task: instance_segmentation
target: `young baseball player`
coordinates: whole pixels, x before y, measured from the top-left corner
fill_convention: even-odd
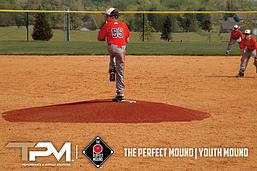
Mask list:
[[[230,37],[230,41],[227,48],[225,55],[228,55],[232,48],[235,43],[238,42],[239,46],[243,37],[243,35],[241,31],[239,29],[238,25],[234,25],[234,30],[232,30]]]
[[[240,47],[242,50],[242,55],[240,67],[239,74],[235,77],[244,77],[244,71],[245,71],[248,64],[249,60],[251,56],[256,59],[256,51],[257,45],[256,41],[252,36],[251,30],[248,29],[244,31],[245,38],[242,41],[240,45]],[[247,47],[246,51],[245,48],[245,47]]]
[[[119,15],[118,11],[114,8],[109,8],[106,12],[101,14],[107,15],[106,16],[106,21],[107,23],[102,27],[100,31],[97,39],[99,41],[107,37],[107,45],[108,43],[107,49],[110,55],[110,62],[109,67],[110,81],[115,81],[115,73],[116,75],[116,84],[117,92],[116,90],[117,95],[116,96],[112,101],[117,102],[123,101],[124,99],[124,93],[123,91],[125,87],[124,82],[124,71],[125,53],[126,43],[130,42],[129,41],[129,37],[131,34],[127,26],[124,22],[117,21]]]

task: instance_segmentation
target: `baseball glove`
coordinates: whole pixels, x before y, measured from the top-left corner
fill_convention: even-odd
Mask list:
[[[256,68],[256,74],[257,72],[257,58],[255,58],[254,61],[253,65],[254,64]]]

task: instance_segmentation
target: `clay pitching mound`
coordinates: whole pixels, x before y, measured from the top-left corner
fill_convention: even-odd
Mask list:
[[[210,114],[202,112],[189,109],[166,104],[141,101],[137,101],[136,103],[126,103],[111,102],[111,100],[94,100],[92,101],[80,102],[76,103],[64,104],[51,106],[39,107],[24,109],[10,111],[3,113],[3,117],[6,121],[13,122],[57,122],[80,123],[147,123],[168,122],[185,121],[202,120],[211,116]]]

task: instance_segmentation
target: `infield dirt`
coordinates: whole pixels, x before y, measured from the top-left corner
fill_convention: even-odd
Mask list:
[[[257,85],[257,75],[251,59],[247,68],[244,78],[236,78],[239,68],[240,56],[126,56],[125,63],[125,98],[133,100],[162,103],[209,113],[210,117],[199,121],[183,122],[135,123],[89,123],[55,122],[8,122],[3,117],[4,113],[13,110],[71,103],[76,103],[99,99],[112,99],[115,95],[115,83],[109,82],[108,68],[109,56],[0,56],[0,91],[1,95],[0,106],[1,152],[0,170],[98,170],[82,153],[83,149],[98,136],[115,152],[101,167],[100,170],[257,170]],[[22,166],[21,155],[21,148],[5,148],[7,142],[52,142],[59,151],[65,142],[72,142],[72,161],[69,166],[53,166],[35,167]],[[125,157],[123,148],[148,148],[247,148],[249,153],[247,157],[200,157],[196,158],[192,157]],[[48,157],[39,157],[35,163],[58,163],[52,154]],[[78,148],[78,156],[75,160],[75,144]],[[58,162],[66,163],[64,157]]]

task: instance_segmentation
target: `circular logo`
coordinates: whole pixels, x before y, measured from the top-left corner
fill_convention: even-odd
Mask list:
[[[101,153],[103,148],[102,147],[100,144],[96,144],[93,148],[94,152],[97,153]]]

